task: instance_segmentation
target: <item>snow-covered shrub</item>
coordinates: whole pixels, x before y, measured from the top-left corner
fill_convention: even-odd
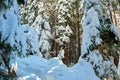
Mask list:
[[[15,36],[15,43],[13,47],[14,47],[14,50],[18,53],[16,54],[22,57],[29,56],[27,55],[32,55],[36,54],[42,56],[39,51],[38,42],[38,36],[34,29],[28,26],[23,25],[21,26],[16,29]]]

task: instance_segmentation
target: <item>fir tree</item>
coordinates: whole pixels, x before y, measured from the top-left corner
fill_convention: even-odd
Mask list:
[[[13,50],[12,43],[13,35],[17,26],[18,26],[18,17],[16,16],[19,16],[15,14],[17,11],[17,4],[16,0],[1,0],[0,3],[0,29],[1,27],[0,32],[0,72],[1,76],[0,74],[0,79],[3,80],[15,79],[17,77],[16,72],[17,68],[16,57]],[[13,23],[11,25],[11,21],[12,19]]]
[[[34,28],[38,35],[39,49],[39,50],[43,55],[44,58],[49,58],[50,56],[49,52],[50,50],[50,41],[52,37],[51,33],[51,29],[49,23],[47,19],[48,19],[45,13],[44,14],[44,10],[43,1],[33,0],[35,1],[29,0],[26,2],[26,5],[21,5],[20,9],[21,15],[21,22],[24,24],[26,24]]]
[[[103,14],[100,7],[99,2],[98,0],[86,0],[86,4],[84,16],[83,21],[83,32],[82,45],[81,58],[85,59],[88,63],[89,61],[93,67],[95,71],[97,76],[98,76],[102,79],[109,79],[118,80],[120,79],[117,73],[117,63],[116,66],[114,62],[115,60],[115,56],[118,55],[117,50],[117,48],[120,37],[119,33],[116,27],[113,23],[112,25],[111,19]]]
[[[25,57],[29,55],[38,54],[39,54],[38,43],[38,38],[36,33],[35,33],[33,28],[31,28],[24,26],[20,24],[18,7],[17,0],[2,0],[0,3],[0,80],[7,80],[12,79],[12,80],[16,78],[17,77],[16,73],[17,69],[17,56],[21,57]]]

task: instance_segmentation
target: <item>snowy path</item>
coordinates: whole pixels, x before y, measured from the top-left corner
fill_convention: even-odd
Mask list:
[[[82,60],[77,64],[74,66],[70,68],[68,68],[57,58],[53,58],[49,60],[46,60],[37,56],[33,56],[31,57],[22,59],[18,59],[18,78],[19,76],[18,80],[99,80],[99,79],[95,74],[90,64],[89,64],[83,60]]]

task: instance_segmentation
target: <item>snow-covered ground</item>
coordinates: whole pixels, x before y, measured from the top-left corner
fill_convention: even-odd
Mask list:
[[[20,59],[19,57],[18,60],[18,69],[17,73],[18,77],[18,80],[100,80],[95,74],[91,65],[92,64],[90,64],[85,61],[81,59],[79,61],[79,63],[78,63],[72,67],[70,68],[69,68],[65,65],[57,58],[53,58],[49,60],[44,59],[38,56],[29,56],[31,57]]]

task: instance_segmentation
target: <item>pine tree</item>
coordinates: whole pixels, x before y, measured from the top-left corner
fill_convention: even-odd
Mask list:
[[[38,37],[33,28],[32,28],[25,26],[21,25],[20,22],[20,17],[18,7],[17,0],[2,0],[0,3],[0,80],[7,80],[12,79],[12,80],[16,78],[17,77],[16,73],[17,69],[17,56],[20,57],[25,57],[29,55],[33,55],[35,54],[40,55],[38,47]]]
[[[71,33],[72,35],[72,31],[69,25],[67,24],[69,23],[67,23],[71,16],[70,17],[69,8],[70,6],[69,1],[65,0],[61,0],[57,1],[57,3],[58,5],[56,7],[58,11],[57,16],[58,21],[56,25],[55,26],[54,25],[55,29],[53,32],[54,37],[56,42],[57,42],[61,45],[63,45],[64,42],[68,43],[69,41],[69,37]],[[67,30],[68,29],[70,30]]]
[[[98,0],[86,0],[86,5],[84,13],[83,22],[83,34],[81,50],[81,58],[85,59],[88,63],[89,61],[93,67],[95,71],[97,76],[98,76],[102,79],[107,79],[120,80],[120,79],[117,73],[117,67],[116,69],[117,64],[115,64],[115,56],[118,55],[117,51],[117,46],[120,44],[118,44],[120,37],[118,30],[114,24],[112,24],[111,19],[103,14],[100,7],[99,2]]]
[[[51,55],[49,54],[51,46],[50,48],[50,40],[52,36],[50,32],[51,32],[50,26],[49,23],[44,20],[42,20],[42,23],[40,27],[42,28],[39,30],[40,34],[39,41],[39,48],[43,55],[43,57],[47,59],[51,57]]]
[[[12,44],[13,35],[15,31],[16,27],[18,27],[18,15],[16,14],[18,9],[17,6],[17,1],[15,0],[1,0],[0,3],[0,79],[2,80],[6,80],[13,79],[18,76],[16,74],[17,65],[16,61],[16,57],[14,53],[12,45],[13,43]],[[11,22],[12,20],[12,24]]]
[[[63,27],[67,27],[65,26],[69,25],[71,30],[72,30],[73,34],[69,36],[66,37],[70,38],[70,41],[72,42],[64,44],[66,51],[65,50],[66,54],[67,54],[71,57],[69,57],[69,62],[77,63],[78,59],[80,55],[80,51],[81,39],[81,33],[82,31],[80,23],[82,18],[81,14],[82,16],[83,14],[84,4],[84,0],[60,0],[53,2],[53,4],[56,2],[57,2],[55,8],[52,8],[54,12],[55,15],[52,14],[52,17],[49,18],[52,18],[53,16],[56,18],[50,20],[53,20],[49,22],[53,23],[51,22],[55,20],[54,19],[57,21],[55,23],[54,21],[53,31],[55,31],[54,28],[57,30],[62,26]],[[55,49],[58,54],[58,50],[60,49],[59,46],[59,44],[55,43],[57,44],[53,43],[56,47],[59,47],[57,48],[55,48]],[[54,27],[56,24],[57,28],[55,27]],[[56,39],[59,37],[56,35],[57,38]]]
[[[102,5],[102,9],[104,13],[104,14],[108,15],[111,19],[112,22],[117,26],[119,26],[118,18],[119,19],[117,16],[120,12],[119,13],[120,7],[119,3],[120,5],[120,1],[118,0],[100,0],[100,1]]]
[[[71,17],[69,12],[70,10],[70,1],[66,0],[58,0],[60,1],[56,1],[56,5],[57,3],[55,10],[57,11],[55,15],[56,15],[55,18],[56,16],[55,20],[56,18],[56,23],[53,27],[54,31],[53,29],[53,33],[54,41],[56,42],[53,42],[54,46],[52,47],[55,49],[51,49],[55,52],[56,56],[58,56],[60,51],[59,51],[61,48],[64,49],[65,55],[65,57],[63,61],[64,63],[68,64],[68,62],[67,62],[69,59],[68,60],[69,56],[68,58],[69,52],[69,47],[70,37],[72,34],[72,30],[70,25],[69,24],[70,17]]]
[[[48,18],[44,11],[44,1],[40,1],[36,0],[32,1],[33,0],[28,0],[26,3],[26,5],[21,5],[20,8],[21,15],[22,19],[21,17],[21,22],[24,24],[26,24],[30,26],[34,27],[34,28],[36,31],[38,35],[39,47],[40,52],[43,54],[43,57],[48,58],[50,57],[49,50],[50,52],[50,41],[52,37],[51,33],[51,29],[48,21]]]

